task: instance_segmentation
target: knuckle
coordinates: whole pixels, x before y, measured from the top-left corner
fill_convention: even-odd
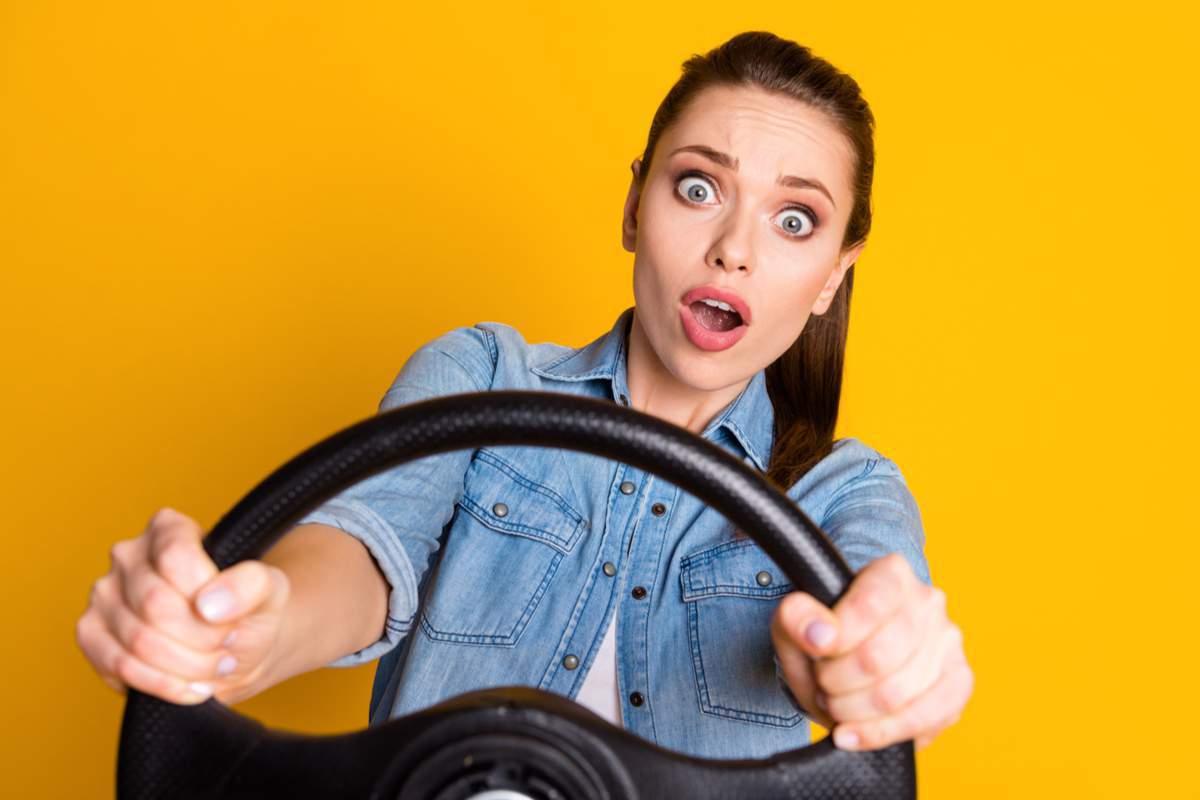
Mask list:
[[[963,641],[963,634],[960,627],[955,624],[951,623],[947,625],[945,634],[949,645],[953,651],[958,652],[962,651]]]
[[[78,619],[75,626],[75,636],[77,645],[84,650],[89,649],[94,629],[93,616],[91,612],[87,612]]]
[[[144,661],[150,662],[154,661],[159,649],[157,640],[152,629],[143,624],[134,622],[129,632],[126,646],[131,653]]]
[[[907,699],[904,687],[898,680],[886,680],[878,683],[873,692],[873,702],[876,708],[888,714],[896,712],[903,708]]]
[[[141,609],[143,617],[148,621],[159,622],[164,622],[175,616],[178,610],[178,604],[172,590],[165,583],[155,583],[148,588],[141,599]]]
[[[161,574],[167,572],[176,572],[185,567],[191,555],[185,544],[178,539],[167,544],[157,551],[154,564],[157,571]]]
[[[936,611],[944,613],[947,606],[947,600],[945,591],[938,587],[928,587],[928,593],[929,601],[933,606]]]
[[[137,681],[136,667],[130,654],[123,652],[115,657],[113,665],[113,672],[121,681],[129,685],[135,685]]]
[[[904,577],[909,570],[907,561],[903,556],[898,553],[893,552],[886,555],[883,559],[883,563],[889,573],[896,577]]]
[[[876,639],[871,639],[861,645],[856,652],[856,660],[861,671],[867,675],[874,676],[879,675],[883,668],[882,657],[880,650],[880,646]]]
[[[114,579],[111,573],[107,573],[95,581],[92,586],[89,597],[89,606],[96,607],[108,597]]]
[[[110,562],[117,567],[124,567],[128,562],[130,551],[133,545],[133,540],[129,539],[122,539],[112,544],[109,549]]]
[[[177,518],[177,514],[170,508],[164,506],[155,511],[150,520],[148,527],[156,529],[168,526],[172,522]]]
[[[884,610],[883,594],[875,585],[871,585],[858,593],[854,600],[853,607],[856,613],[867,618],[877,618]]]

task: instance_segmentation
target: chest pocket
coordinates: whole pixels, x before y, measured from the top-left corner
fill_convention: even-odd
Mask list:
[[[422,629],[431,639],[465,644],[514,646],[536,611],[551,582],[561,560],[572,552],[589,523],[556,486],[553,470],[560,462],[551,448],[525,448],[481,449],[477,452],[464,478],[464,492],[458,503],[430,597],[422,617]]]
[[[689,635],[698,698],[702,712],[716,716],[781,727],[793,727],[801,722],[805,714],[777,678],[770,629],[771,618],[780,599],[794,588],[756,543],[743,539],[716,545],[683,557],[681,564],[682,596],[688,613]]]

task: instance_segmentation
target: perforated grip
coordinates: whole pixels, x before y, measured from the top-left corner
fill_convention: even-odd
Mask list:
[[[709,504],[760,544],[796,587],[832,606],[848,586],[853,574],[826,535],[784,494],[728,452],[689,431],[649,415],[597,399],[529,391],[498,391],[444,396],[386,411],[341,431],[294,457],[254,488],[221,519],[203,542],[219,569],[262,554],[311,509],[363,479],[398,464],[441,452],[495,445],[531,445],[580,451],[631,464],[673,483]],[[375,794],[375,778],[392,763],[417,721],[486,713],[486,709],[445,704],[371,729],[338,737],[309,737],[268,730],[211,700],[197,706],[176,706],[132,690],[127,699],[118,758],[117,785],[119,798],[229,797],[236,786],[254,785],[253,797],[275,796],[276,792],[260,778],[273,776],[280,796],[339,797],[396,796]],[[695,781],[687,797],[873,797],[915,797],[915,763],[911,742],[872,752],[849,753],[835,750],[827,741],[761,761],[704,761],[670,753],[584,712],[561,698],[549,697],[540,713],[588,733],[590,746],[603,751],[609,741],[635,783],[605,790],[604,797],[659,797],[644,787],[679,787]]]

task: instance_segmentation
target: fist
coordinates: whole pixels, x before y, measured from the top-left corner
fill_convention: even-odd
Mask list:
[[[944,728],[956,722],[973,690],[974,677],[965,657],[961,630],[947,618],[944,592],[920,582],[903,556],[892,554],[872,562],[856,576],[847,592],[832,610],[805,593],[793,592],[780,601],[772,620],[771,635],[781,671],[794,696],[813,718],[831,730],[835,745],[841,749],[875,749],[914,738],[919,749],[928,745]]]
[[[177,704],[195,704],[213,696],[229,704],[250,695],[266,669],[278,636],[289,587],[285,572],[258,561],[243,561],[220,573],[201,545],[203,530],[192,518],[165,507],[154,514],[143,534],[111,546],[111,569],[94,583],[87,607],[76,624],[76,640],[83,653],[104,682],[122,694],[128,686]]]

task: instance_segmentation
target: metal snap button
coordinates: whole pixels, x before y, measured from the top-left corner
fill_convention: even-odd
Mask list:
[[[636,487],[631,481],[625,481],[620,484],[620,491],[624,494],[628,495],[633,493]]]
[[[766,571],[759,571],[756,576],[756,581],[760,586],[764,587],[768,586],[772,583],[773,579],[772,575]]]
[[[628,400],[626,395],[624,394],[620,394],[620,402],[624,405],[628,405]]]
[[[509,509],[507,505],[503,503],[497,503],[493,505],[492,510],[495,515],[499,517],[503,517],[507,515]]]
[[[636,707],[643,705],[644,701],[644,696],[639,692],[635,691],[629,695],[629,700],[631,704]]]
[[[568,654],[562,661],[564,667],[569,670],[573,670],[577,668],[579,664],[579,660],[577,656],[573,654]]]
[[[603,564],[602,569],[605,575],[609,577],[613,577],[616,573],[616,566],[611,562],[607,562]]]
[[[645,588],[641,586],[637,586],[632,589],[631,594],[634,599],[642,599],[646,596],[647,592]]]
[[[662,516],[666,511],[666,506],[661,503],[654,503],[651,509],[652,513],[657,516]]]

